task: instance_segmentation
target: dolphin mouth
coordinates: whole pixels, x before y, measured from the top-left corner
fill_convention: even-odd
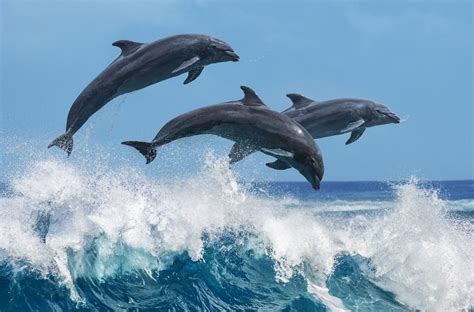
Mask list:
[[[313,180],[311,184],[314,190],[319,190],[320,188],[320,183],[321,179],[317,176],[315,175],[313,178]]]
[[[392,120],[393,120],[393,122],[398,124],[401,121],[399,117],[393,113],[387,114],[388,117]]]
[[[401,120],[400,119],[397,115],[392,112],[380,112],[379,110],[379,114],[380,113],[386,117],[391,121],[394,123],[400,123]]]
[[[229,56],[230,56],[232,61],[235,62],[239,61],[240,59],[239,55],[234,52],[235,51],[230,50],[227,50],[223,52],[225,53]]]
[[[300,172],[306,179],[310,184],[314,190],[318,190],[320,189],[320,185],[322,178],[323,174],[322,170],[320,170],[316,167],[306,167],[306,168],[300,171]]]

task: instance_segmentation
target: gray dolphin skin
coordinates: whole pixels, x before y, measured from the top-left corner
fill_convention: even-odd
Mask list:
[[[151,143],[128,141],[121,143],[133,147],[146,157],[147,164],[153,161],[156,156],[156,148],[182,138],[203,134],[213,134],[247,146],[277,158],[275,162],[266,165],[277,170],[283,170],[292,167],[298,170],[316,190],[320,188],[320,182],[324,173],[324,165],[320,150],[309,133],[299,124],[283,114],[270,110],[260,99],[252,89],[242,86],[244,98],[240,100],[222,103],[194,110],[176,117],[163,126]]]
[[[232,61],[237,62],[240,58],[229,45],[218,39],[205,35],[183,34],[165,38],[151,43],[141,43],[124,40],[115,41],[112,45],[118,47],[122,50],[121,55],[115,60],[84,89],[71,106],[67,119],[66,132],[51,142],[48,147],[57,146],[66,151],[69,156],[72,151],[73,145],[72,137],[84,124],[91,116],[111,100],[121,95],[144,88],[156,83],[185,73],[189,73],[183,84],[190,83],[200,75],[206,65],[222,62]]]
[[[348,99],[337,99],[321,102],[317,102],[300,94],[292,93],[287,95],[294,104],[283,113],[299,123],[311,134],[314,139],[343,134],[351,132],[350,138],[346,141],[346,145],[354,142],[360,138],[364,132],[366,128],[381,125],[400,122],[400,118],[397,116],[385,106],[368,100],[346,98]],[[249,155],[255,151],[248,146],[236,143],[232,148],[229,154],[231,164],[235,163]]]

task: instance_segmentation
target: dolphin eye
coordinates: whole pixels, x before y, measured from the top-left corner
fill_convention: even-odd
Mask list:
[[[215,44],[211,44],[209,47],[209,49],[213,51],[217,51],[221,50],[219,46]]]

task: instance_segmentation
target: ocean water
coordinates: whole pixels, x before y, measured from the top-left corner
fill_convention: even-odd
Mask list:
[[[0,185],[0,311],[7,311],[228,311],[407,311],[411,310],[446,311],[474,309],[474,181],[428,182],[413,178],[403,182],[323,182],[321,191],[315,193],[306,182],[244,183],[228,168],[227,159],[209,154],[199,171],[182,178],[156,178],[133,166],[82,165],[57,157],[45,157],[29,162]]]

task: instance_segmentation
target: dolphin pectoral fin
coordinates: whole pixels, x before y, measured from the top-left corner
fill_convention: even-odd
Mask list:
[[[347,140],[345,144],[347,145],[352,143],[356,141],[361,137],[364,132],[366,128],[361,128],[363,129],[360,129],[352,131],[350,138]]]
[[[186,79],[183,83],[183,84],[187,84],[195,80],[202,72],[204,68],[205,67],[201,66],[191,70],[191,71],[188,72],[188,75]]]
[[[255,152],[257,150],[252,147],[251,148],[248,144],[242,143],[235,143],[232,147],[230,152],[229,153],[229,163],[232,164],[238,162],[247,156]]]
[[[262,152],[271,156],[273,156],[279,159],[280,158],[293,158],[294,156],[294,154],[292,153],[279,148],[275,149],[260,148]]]
[[[266,107],[266,106],[263,102],[258,96],[255,92],[255,91],[250,88],[246,86],[241,86],[240,88],[244,93],[244,97],[241,101],[243,105],[250,106],[261,106]]]
[[[201,59],[197,56],[196,56],[184,61],[180,66],[172,71],[172,73],[175,73],[185,69],[191,66],[200,60]]]
[[[140,43],[127,40],[120,40],[113,43],[111,44],[114,46],[115,46],[119,47],[122,51],[122,55],[125,56],[132,53],[138,49],[139,47],[143,45],[143,43]]]
[[[359,120],[349,123],[347,127],[341,130],[340,133],[343,133],[352,131],[356,129],[364,123],[366,121],[363,119],[359,119]]]
[[[266,166],[273,169],[278,170],[285,170],[291,168],[291,166],[287,164],[287,163],[280,160],[276,160],[276,161],[268,163],[266,163]]]

